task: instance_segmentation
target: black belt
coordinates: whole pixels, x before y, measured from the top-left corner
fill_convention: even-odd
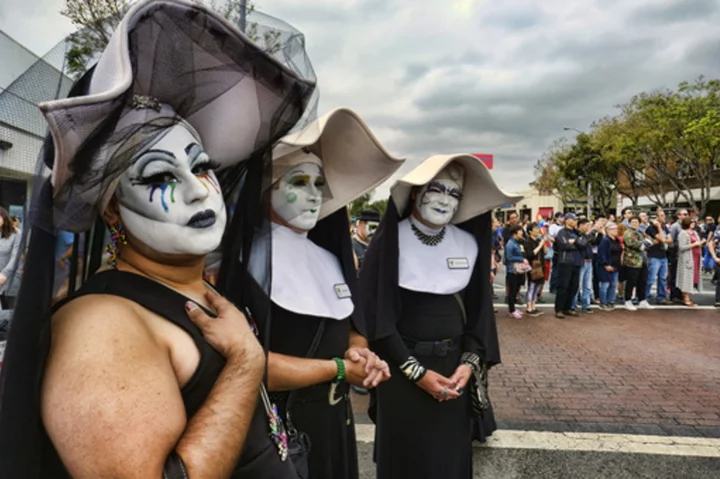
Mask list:
[[[451,352],[459,348],[459,344],[457,340],[449,339],[438,341],[417,341],[402,335],[402,338],[412,355],[436,357],[445,357]]]

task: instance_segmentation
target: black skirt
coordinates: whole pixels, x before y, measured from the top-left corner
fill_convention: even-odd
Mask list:
[[[309,456],[309,469],[310,479],[357,479],[359,475],[354,419],[350,405],[348,384],[344,383],[337,387],[331,404],[329,396],[332,383],[329,382],[297,390],[291,408],[291,416],[294,428],[309,435],[311,442],[311,448]],[[321,322],[325,322],[322,338],[313,357],[320,359],[342,358],[349,345],[350,319],[339,320],[302,315],[284,309],[273,303],[269,343],[270,351],[296,357],[306,357]],[[272,398],[277,404],[282,416],[286,418],[286,403],[289,393],[273,393]],[[264,325],[259,325],[262,331]]]
[[[396,364],[391,364],[392,377],[377,388],[377,420],[375,454],[377,465],[377,479],[417,478],[472,479],[472,433],[473,429],[472,408],[469,393],[465,393],[457,399],[441,403],[405,377]],[[425,341],[460,340],[463,332],[462,312],[454,295],[439,295],[402,291],[403,312],[397,327],[409,346],[414,341]],[[425,367],[447,377],[451,376],[460,363],[462,351],[459,345],[443,357],[413,354]]]

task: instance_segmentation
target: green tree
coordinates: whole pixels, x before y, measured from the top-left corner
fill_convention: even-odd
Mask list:
[[[676,92],[668,90],[636,95],[630,102],[622,107],[628,147],[639,154],[650,177],[654,177],[660,185],[664,197],[671,190],[676,197],[682,197],[695,211],[705,211],[710,198],[712,180],[720,163],[720,80],[707,81],[701,76],[694,83],[682,82]]]
[[[592,135],[585,133],[581,133],[573,144],[568,143],[564,138],[555,141],[535,165],[535,180],[529,184],[543,194],[551,194],[556,196],[565,204],[575,203],[579,201],[586,202],[588,182],[598,210],[605,212],[609,210],[615,196],[616,186],[615,173],[613,165],[605,160],[592,141]]]
[[[595,139],[596,132],[594,128],[590,133],[580,133],[566,155],[561,169],[567,180],[577,179],[581,180],[579,185],[584,191],[583,197],[587,200],[587,193],[589,188],[595,207],[603,213],[608,212],[615,198],[617,190],[617,168],[615,164],[607,159]]]
[[[362,211],[370,210],[378,212],[381,217],[384,216],[387,210],[388,203],[388,199],[383,199],[372,201],[372,198],[374,194],[374,189],[353,201],[348,206],[349,213],[352,219],[358,217]]]
[[[595,122],[588,134],[580,133],[572,144],[559,140],[552,144],[535,166],[535,181],[531,184],[543,192],[555,192],[564,202],[585,196],[581,190],[591,181],[593,195],[602,210],[609,208],[616,193],[620,193],[630,198],[636,206],[640,196],[647,196],[659,206],[674,206],[681,198],[697,211],[706,211],[713,182],[720,174],[720,80],[708,80],[700,77],[693,82],[683,82],[674,90],[665,90],[636,94],[626,103],[618,106],[620,113],[613,117],[605,117]]]
[[[529,184],[538,191],[542,195],[552,195],[557,196],[564,201],[560,183],[560,174],[558,170],[558,157],[564,154],[568,147],[566,140],[562,138],[554,141],[552,145],[544,152],[541,157],[534,166],[534,172],[535,180]]]
[[[369,209],[370,201],[374,192],[372,191],[361,196],[355,200],[351,202],[348,206],[349,211],[352,218],[359,216],[362,211]]]
[[[66,7],[59,13],[69,19],[78,30],[69,37],[70,47],[66,55],[67,69],[69,76],[76,77],[85,71],[96,55],[103,50],[108,43],[116,26],[120,21],[129,4],[129,0],[66,0]]]
[[[385,214],[387,210],[388,204],[388,199],[383,199],[372,202],[369,206],[368,204],[368,206],[370,210],[374,210],[380,214],[381,218],[384,217]]]

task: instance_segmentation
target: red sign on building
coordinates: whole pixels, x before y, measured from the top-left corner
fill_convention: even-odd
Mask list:
[[[493,156],[492,154],[488,154],[474,153],[472,155],[481,160],[489,170],[493,168]]]

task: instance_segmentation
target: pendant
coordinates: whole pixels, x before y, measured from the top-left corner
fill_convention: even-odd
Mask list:
[[[336,398],[335,393],[339,382],[332,381],[328,396],[328,401],[331,406],[333,406],[337,405],[341,401],[343,397]]]
[[[282,461],[286,460],[288,456],[288,437],[278,411],[277,405],[273,403],[269,417],[270,436],[278,449],[278,453]]]

